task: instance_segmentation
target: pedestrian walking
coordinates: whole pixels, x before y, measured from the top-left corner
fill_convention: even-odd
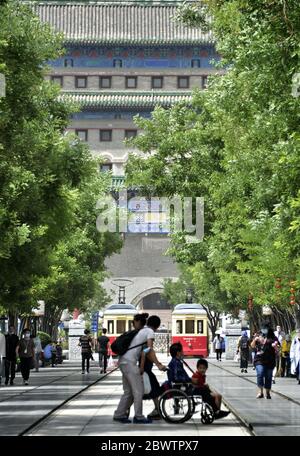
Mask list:
[[[16,350],[19,343],[19,337],[15,333],[15,328],[13,325],[9,325],[8,333],[6,336],[6,347],[5,370],[5,385],[9,385],[7,384],[13,385],[14,383],[16,368]]]
[[[0,332],[0,385],[2,382],[2,377],[4,376],[5,366],[6,347],[6,340],[5,335]]]
[[[23,380],[24,385],[28,385],[31,367],[32,367],[35,354],[34,349],[34,342],[31,337],[30,329],[24,329],[23,336],[19,342],[16,351],[17,355],[20,359],[20,368]]]
[[[107,329],[103,327],[102,331],[102,335],[98,337],[97,341],[98,343],[99,360],[100,374],[105,373],[106,373],[107,367],[108,351],[110,347],[109,340],[109,339],[106,334],[107,334]]]
[[[42,351],[42,346],[40,337],[36,334],[33,334],[33,338],[35,353],[34,359],[35,367],[35,371],[38,372],[39,370],[39,365]]]
[[[92,349],[92,340],[90,336],[90,331],[87,329],[84,330],[84,335],[79,338],[79,344],[77,344],[81,347],[82,365],[82,374],[85,374],[85,369],[88,374],[89,372],[90,364],[90,360]]]
[[[213,341],[213,346],[216,353],[216,357],[217,361],[221,361],[222,355],[222,347],[223,339],[220,334],[216,334],[216,335]]]
[[[297,331],[297,333],[292,342],[290,351],[291,369],[291,374],[296,375],[297,381],[298,379],[298,384],[300,384],[300,327]]]
[[[280,362],[281,362],[280,350],[277,350],[276,353],[276,365],[273,371],[272,381],[274,385],[275,383],[275,377],[280,375],[281,370],[281,366]],[[275,337],[278,339],[278,340],[280,346],[285,336],[285,332],[284,332],[279,324],[278,326],[277,324],[276,329],[274,332]]]
[[[155,330],[158,328],[151,328],[146,326],[148,314],[137,314],[134,318],[134,328],[139,331],[133,338],[128,349],[124,355],[120,356],[119,363],[120,370],[122,374],[123,389],[124,391],[118,406],[114,413],[113,420],[123,423],[128,423],[132,422],[128,418],[128,412],[133,402],[135,414],[133,421],[136,424],[147,424],[152,422],[151,418],[146,418],[143,414],[143,402],[144,388],[142,375],[144,369],[140,369],[138,365],[143,345],[147,345],[148,348],[152,348],[155,337]],[[162,370],[165,368],[156,359],[156,365]]]
[[[263,389],[265,389],[267,399],[271,399],[272,375],[274,369],[276,365],[276,352],[279,346],[279,342],[272,329],[268,327],[262,329],[260,333],[251,343],[251,347],[257,349],[255,357],[254,362],[256,368],[257,378],[257,385],[259,390],[256,397],[259,399],[264,398]]]
[[[240,353],[240,365],[241,373],[247,373],[249,359],[249,355],[250,341],[246,330],[245,330],[241,332],[243,333],[242,334],[238,341],[237,354]]]
[[[63,352],[62,347],[60,342],[59,340],[56,344],[56,363],[58,364],[62,364],[63,360]]]
[[[280,362],[281,370],[280,374],[282,378],[283,376],[289,377],[290,375],[291,365],[290,356],[291,342],[291,338],[289,334],[287,334],[287,335],[283,337],[281,344],[281,350],[280,352],[281,360]]]
[[[52,343],[50,342],[44,347],[43,356],[43,366],[45,366],[45,364],[50,363],[52,360]]]

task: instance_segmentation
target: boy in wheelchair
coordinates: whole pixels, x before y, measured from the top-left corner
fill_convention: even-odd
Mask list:
[[[197,371],[193,373],[192,379],[189,377],[184,368],[184,365],[182,360],[183,356],[183,348],[181,343],[176,343],[171,345],[170,350],[170,354],[172,358],[168,366],[168,380],[170,384],[175,383],[180,383],[185,384],[185,391],[188,395],[201,396],[203,401],[211,406],[214,412],[214,419],[219,419],[227,416],[230,412],[220,410],[222,400],[222,396],[216,393],[211,391],[209,387],[206,383],[206,371],[208,367],[208,362],[204,359],[199,359],[197,363]]]
[[[206,372],[208,368],[208,363],[205,358],[200,358],[197,363],[197,370],[192,376],[192,382],[194,386],[193,395],[200,395],[203,401],[209,404],[213,409],[215,415],[215,419],[219,419],[227,416],[230,412],[225,411],[221,410],[222,396],[219,394],[210,390],[209,386],[206,382]]]

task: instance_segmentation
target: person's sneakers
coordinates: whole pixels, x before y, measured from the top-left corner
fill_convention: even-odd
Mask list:
[[[271,396],[268,392],[266,395],[266,399],[271,399]]]
[[[247,369],[246,370],[245,368],[244,373],[247,373]]]
[[[24,381],[24,385],[27,386],[28,386],[29,382],[28,384],[28,381]]]
[[[14,384],[14,383],[11,379],[10,384],[12,387]]]
[[[300,385],[300,380],[298,380],[298,385]]]
[[[85,371],[82,371],[81,374],[85,374]]]
[[[228,411],[225,411],[221,410],[215,413],[215,420],[219,419],[224,418],[230,414],[232,412]]]
[[[244,373],[244,369],[241,369],[241,373]]]
[[[139,419],[135,417],[133,419],[133,423],[136,424],[148,424],[152,423],[152,420],[149,418],[145,418]]]
[[[275,379],[272,379],[272,383],[275,384]]]
[[[256,370],[255,366],[254,365],[252,369],[255,370]]]
[[[131,423],[131,420],[125,417],[117,418],[114,417],[113,420],[117,422],[123,423],[124,424]]]
[[[7,386],[9,382],[8,380],[5,380],[5,385]]]
[[[260,394],[257,394],[256,398],[259,399],[264,398],[264,395],[262,393],[258,393]]]

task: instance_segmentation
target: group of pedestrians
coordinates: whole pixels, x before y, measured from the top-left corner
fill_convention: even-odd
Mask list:
[[[123,394],[113,416],[113,420],[122,423],[132,423],[129,418],[131,405],[134,405],[134,414],[133,423],[138,424],[148,424],[157,419],[161,419],[158,406],[159,402],[159,398],[165,390],[171,388],[173,382],[182,382],[187,383],[187,388],[191,388],[190,394],[201,395],[204,401],[208,403],[212,406],[216,419],[224,417],[230,413],[221,410],[222,397],[210,389],[206,382],[206,371],[208,367],[207,361],[202,358],[197,362],[197,370],[190,379],[184,368],[183,359],[183,346],[179,343],[175,343],[171,345],[170,350],[171,360],[167,367],[160,362],[153,347],[156,332],[160,325],[160,318],[155,315],[148,317],[148,314],[138,314],[134,317],[133,324],[137,333],[133,338],[127,350],[119,359],[119,367],[122,374]],[[160,371],[167,371],[168,380],[160,385],[155,375],[152,370],[155,364]],[[154,406],[153,411],[145,417],[143,413],[143,400],[149,400],[153,400]],[[145,384],[143,378],[145,373],[149,377],[150,387],[150,392],[145,394]]]
[[[89,373],[90,367],[90,360],[93,360],[93,342],[88,329],[84,329],[84,334],[79,339],[78,346],[81,347],[82,369],[82,374]],[[106,335],[107,331],[104,327],[102,330],[102,335],[97,338],[97,345],[99,360],[100,374],[107,372],[108,354],[110,348],[109,339]]]
[[[14,326],[10,324],[7,335],[0,333],[0,385],[3,377],[5,378],[4,385],[14,385],[14,383],[16,372],[16,367],[18,366],[21,373],[24,385],[28,385],[31,370],[35,368],[35,371],[39,371],[40,362],[41,360],[44,367],[48,361],[54,367],[55,364],[62,362],[62,348],[60,342],[51,342],[43,349],[40,337],[36,334],[32,333],[30,329],[26,328],[22,331],[20,338],[17,334]]]
[[[251,339],[248,336],[247,331],[243,331],[241,336],[238,341],[237,353],[240,353],[240,363],[241,373],[247,373],[250,351],[252,351],[252,355],[253,369],[256,369],[258,390],[257,397],[259,399],[264,398],[271,399],[271,393],[272,383],[275,383],[275,377],[278,375],[285,377],[295,376],[300,386],[300,329],[296,331],[296,335],[292,341],[290,335],[287,335],[282,331],[279,325],[274,332],[271,327],[267,325],[258,332],[254,334]]]

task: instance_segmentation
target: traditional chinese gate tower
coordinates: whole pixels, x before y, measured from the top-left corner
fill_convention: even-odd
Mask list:
[[[84,141],[88,143],[93,153],[104,158],[105,162],[101,167],[101,172],[112,171],[112,186],[115,190],[122,186],[124,179],[124,168],[129,152],[123,140],[139,134],[132,118],[138,114],[149,118],[156,104],[168,108],[179,100],[189,99],[193,88],[205,89],[208,75],[217,73],[210,60],[219,60],[211,34],[195,28],[190,28],[175,22],[172,18],[180,1],[131,0],[103,2],[59,2],[45,1],[31,5],[43,22],[48,22],[57,30],[64,33],[66,54],[52,63],[48,78],[59,84],[63,94],[80,103],[81,111],[70,118],[69,131],[73,131]],[[161,294],[163,278],[178,276],[178,270],[171,259],[163,255],[169,243],[167,236],[154,220],[143,224],[143,211],[138,214],[140,223],[139,232],[127,234],[122,252],[107,261],[107,266],[113,277],[129,278],[135,282],[128,294],[128,301],[141,307],[151,303],[151,295],[155,295],[154,303],[158,302],[157,295]],[[162,316],[165,323],[171,320],[171,312],[167,308]],[[151,233],[145,234],[147,225],[150,229]],[[108,280],[106,288],[112,288]]]

